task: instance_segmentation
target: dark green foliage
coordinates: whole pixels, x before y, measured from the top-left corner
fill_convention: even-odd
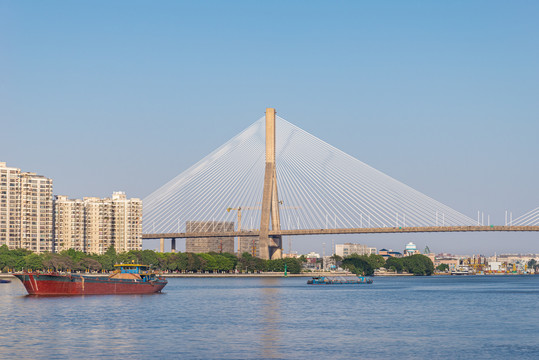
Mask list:
[[[403,265],[401,259],[393,257],[391,257],[386,260],[385,268],[389,270],[392,270],[398,272],[402,272],[403,268]]]
[[[367,255],[361,255],[353,254],[341,260],[341,266],[349,271],[358,275],[372,275],[374,272],[374,270],[385,266],[386,262],[382,256],[373,254]],[[334,255],[335,259],[340,258],[338,255]]]
[[[346,257],[342,260],[342,267],[357,275],[371,275],[374,273],[374,269],[369,261],[369,257],[365,255],[360,255],[354,254]]]
[[[12,270],[19,271],[24,269],[35,270],[42,270],[53,269],[57,271],[98,271],[103,270],[108,271],[113,270],[115,264],[124,263],[138,263],[152,266],[152,268],[167,271],[194,272],[228,272],[237,270],[251,272],[270,271],[283,272],[286,262],[288,273],[301,273],[301,261],[297,259],[263,260],[245,253],[238,259],[235,255],[227,253],[206,253],[202,254],[184,253],[157,253],[151,250],[133,251],[118,254],[112,246],[103,255],[87,254],[71,249],[56,253],[46,253],[36,254],[23,249],[9,250],[7,246],[0,246],[0,270]]]
[[[374,269],[378,269],[385,266],[385,259],[380,255],[371,254],[365,259],[369,262],[370,266]]]
[[[284,272],[285,264],[287,265],[287,272],[293,274],[300,273],[301,269],[301,260],[292,258],[286,258],[288,259],[283,259],[269,260],[265,261],[266,265],[266,271],[275,272]]]
[[[441,272],[443,272],[447,270],[449,270],[449,265],[447,264],[441,264],[437,266],[436,269],[437,270]]]
[[[403,258],[403,266],[409,273],[413,273],[415,275],[426,275],[428,276],[434,274],[434,266],[431,260],[426,256],[419,254],[408,256]]]
[[[238,270],[242,271],[251,272],[265,271],[265,261],[256,257],[253,257],[249,252],[244,252],[238,260]]]
[[[398,272],[405,271],[412,274],[417,275],[432,275],[434,272],[434,266],[431,260],[426,256],[419,254],[414,255],[401,258],[389,258],[386,262],[385,268],[392,269]]]

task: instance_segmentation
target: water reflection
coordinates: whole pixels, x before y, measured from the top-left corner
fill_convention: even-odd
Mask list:
[[[261,298],[262,328],[262,334],[261,338],[262,344],[262,358],[282,358],[280,351],[280,334],[281,322],[279,309],[281,305],[281,297],[279,285],[279,279],[273,278],[262,279]]]

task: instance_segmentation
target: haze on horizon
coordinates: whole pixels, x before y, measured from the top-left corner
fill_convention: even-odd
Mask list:
[[[11,0],[0,2],[0,161],[54,179],[54,193],[76,198],[87,196],[107,196],[120,189],[130,197],[143,198],[260,118],[266,107],[275,107],[279,115],[319,138],[400,181],[474,219],[478,210],[490,215],[491,223],[503,224],[506,209],[516,217],[539,206],[538,178],[539,131],[539,4],[533,1],[507,2],[458,1],[449,3],[344,1],[337,4],[317,1],[259,3],[246,1],[162,2],[151,4],[143,1],[19,2]],[[294,238],[292,250],[323,252],[322,241],[329,254],[331,242],[355,242],[402,251],[406,243],[413,240],[421,251],[427,244],[432,251],[489,255],[495,252],[539,253],[539,234],[420,234]]]

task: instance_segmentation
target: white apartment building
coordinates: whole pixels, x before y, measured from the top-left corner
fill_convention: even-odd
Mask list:
[[[53,197],[52,193],[53,185],[52,179],[29,172],[22,172],[17,168],[7,167],[5,162],[0,162],[0,245],[7,245],[10,249],[23,248],[37,253],[53,250]]]
[[[20,202],[21,197],[20,188],[20,169],[17,168],[7,167],[5,162],[0,162],[0,246],[7,245],[10,249],[14,249],[20,247],[20,219],[21,215]]]
[[[142,250],[142,201],[137,198],[127,199],[124,192],[114,192],[111,199],[112,219],[112,238],[117,252],[125,252],[131,250]]]
[[[71,248],[78,251],[85,251],[85,228],[84,224],[85,214],[84,202],[79,199],[70,199],[66,196],[57,196],[54,202],[54,218],[55,222],[54,229],[54,241],[57,253]]]
[[[344,244],[335,244],[335,254],[342,257],[346,257],[353,254],[364,255],[377,254],[377,248],[369,247],[365,245],[354,243],[346,243]]]
[[[110,246],[114,246],[117,252],[123,252],[142,249],[142,201],[137,198],[127,199],[124,192],[114,192],[111,198],[86,197],[82,199],[69,199],[65,196],[58,196],[55,202],[55,238],[57,246],[57,252],[71,248],[89,253],[103,254]]]

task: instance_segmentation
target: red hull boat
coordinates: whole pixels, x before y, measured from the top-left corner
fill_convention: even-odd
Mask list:
[[[168,283],[166,279],[148,271],[143,271],[144,266],[136,264],[123,264],[117,266],[121,269],[116,271],[110,276],[106,277],[88,276],[77,274],[62,274],[54,272],[50,273],[25,272],[14,274],[23,284],[30,295],[70,295],[125,294],[146,294],[160,292],[165,286]]]

